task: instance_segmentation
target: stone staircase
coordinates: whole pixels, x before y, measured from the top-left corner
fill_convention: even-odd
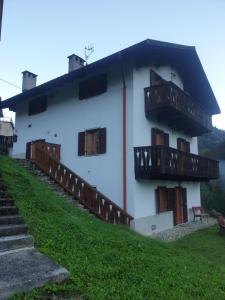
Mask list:
[[[28,234],[28,227],[24,222],[23,218],[19,214],[18,208],[15,205],[14,201],[10,195],[1,177],[0,178],[0,300],[5,300],[16,293],[26,292],[36,287],[40,287],[49,282],[61,282],[69,278],[69,272],[52,261],[46,256],[37,251],[34,247],[33,237]]]
[[[25,248],[33,248],[33,240],[32,236],[28,234],[28,228],[23,219],[19,214],[18,208],[15,205],[14,201],[11,197],[7,190],[7,188],[4,183],[0,176],[0,254],[8,251]]]

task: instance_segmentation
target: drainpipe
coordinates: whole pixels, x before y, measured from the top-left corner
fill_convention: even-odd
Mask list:
[[[122,113],[123,125],[123,151],[122,149],[123,155],[122,154],[123,160],[123,208],[126,212],[127,210],[127,177],[126,168],[127,164],[126,149],[126,131],[127,133],[126,126],[126,100],[127,96],[126,91],[126,84],[124,70],[122,56],[120,55],[121,68],[121,72],[123,88],[123,96],[122,100],[123,106],[123,115]]]

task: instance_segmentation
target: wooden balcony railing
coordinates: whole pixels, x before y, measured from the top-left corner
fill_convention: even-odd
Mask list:
[[[189,95],[182,90],[172,82],[166,82],[159,85],[148,87],[144,89],[145,97],[145,113],[147,118],[152,118],[150,117],[155,116],[161,121],[168,121],[168,125],[174,128],[180,129],[194,136],[200,135],[207,132],[211,131],[212,127],[212,120],[210,115]]]
[[[106,222],[111,223],[122,224],[129,225],[133,218],[108,198],[72,171],[57,160],[55,156],[55,152],[47,150],[48,146],[43,143],[39,142],[33,144],[35,155],[33,158],[34,162],[51,178],[57,182],[67,192],[72,195],[95,215]]]
[[[215,179],[219,177],[219,162],[208,158],[193,154],[188,153],[172,148],[164,146],[145,146],[143,147],[135,147],[134,150],[135,172],[136,179],[161,179],[195,181],[207,181],[211,179]]]

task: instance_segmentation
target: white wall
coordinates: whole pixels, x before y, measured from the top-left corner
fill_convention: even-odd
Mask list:
[[[155,120],[150,121],[145,117],[144,102],[144,88],[150,86],[150,69],[155,70],[160,76],[166,80],[171,80],[171,72],[177,75],[173,78],[173,82],[181,88],[183,89],[182,81],[179,75],[175,70],[168,66],[158,68],[150,67],[143,67],[138,69],[134,69],[133,74],[133,127],[134,129],[133,134],[134,146],[151,146],[151,128],[158,128],[169,134],[169,143],[170,147],[177,148],[177,137],[183,138],[190,142],[190,149],[191,153],[198,154],[197,138],[192,138],[182,132],[174,131],[168,127],[166,123],[159,123]],[[182,187],[187,188],[187,204],[189,208],[195,205],[198,206],[200,203],[200,187],[199,183],[191,182],[182,182],[180,183],[176,181],[142,180],[136,181],[134,183],[134,203],[135,219],[156,215],[156,204],[155,191],[158,186],[174,187],[180,184]]]
[[[108,74],[108,92],[85,100],[78,100],[78,94],[77,83],[65,86],[63,90],[59,90],[52,96],[48,98],[48,107],[46,112],[28,117],[27,112],[27,104],[17,108],[16,127],[18,137],[18,141],[14,145],[14,155],[22,154],[24,155],[27,142],[40,138],[44,139],[48,142],[62,144],[61,153],[62,162],[75,172],[97,188],[121,207],[123,206],[122,179],[122,97],[123,93],[121,76],[118,73],[116,66]],[[107,150],[105,154],[90,156],[78,156],[78,132],[100,127],[107,127]],[[129,76],[126,76],[128,91],[127,96],[128,110],[131,111],[132,95],[132,71]],[[129,133],[129,125],[127,139],[130,146],[132,142],[132,134]],[[128,205],[128,211],[131,212],[132,208],[131,201]],[[128,118],[127,122],[132,122],[132,118]],[[129,191],[127,196],[131,198],[131,192]],[[28,128],[29,123],[33,126]],[[57,137],[53,136],[57,133]]]

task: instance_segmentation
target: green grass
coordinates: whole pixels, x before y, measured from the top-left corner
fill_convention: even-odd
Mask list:
[[[49,189],[46,185],[27,172],[14,161],[5,157],[0,157],[0,171],[11,192],[35,239],[36,247],[41,251],[70,271],[71,276],[68,282],[58,285],[48,285],[43,288],[32,292],[25,296],[14,297],[18,299],[43,299],[47,295],[53,293],[59,293],[72,296],[70,299],[76,299],[78,291],[85,297],[94,300],[117,300],[184,299],[225,299],[225,237],[219,236],[216,227],[200,231],[174,243],[168,244],[151,239],[143,237],[122,226],[106,224],[82,212]]]

